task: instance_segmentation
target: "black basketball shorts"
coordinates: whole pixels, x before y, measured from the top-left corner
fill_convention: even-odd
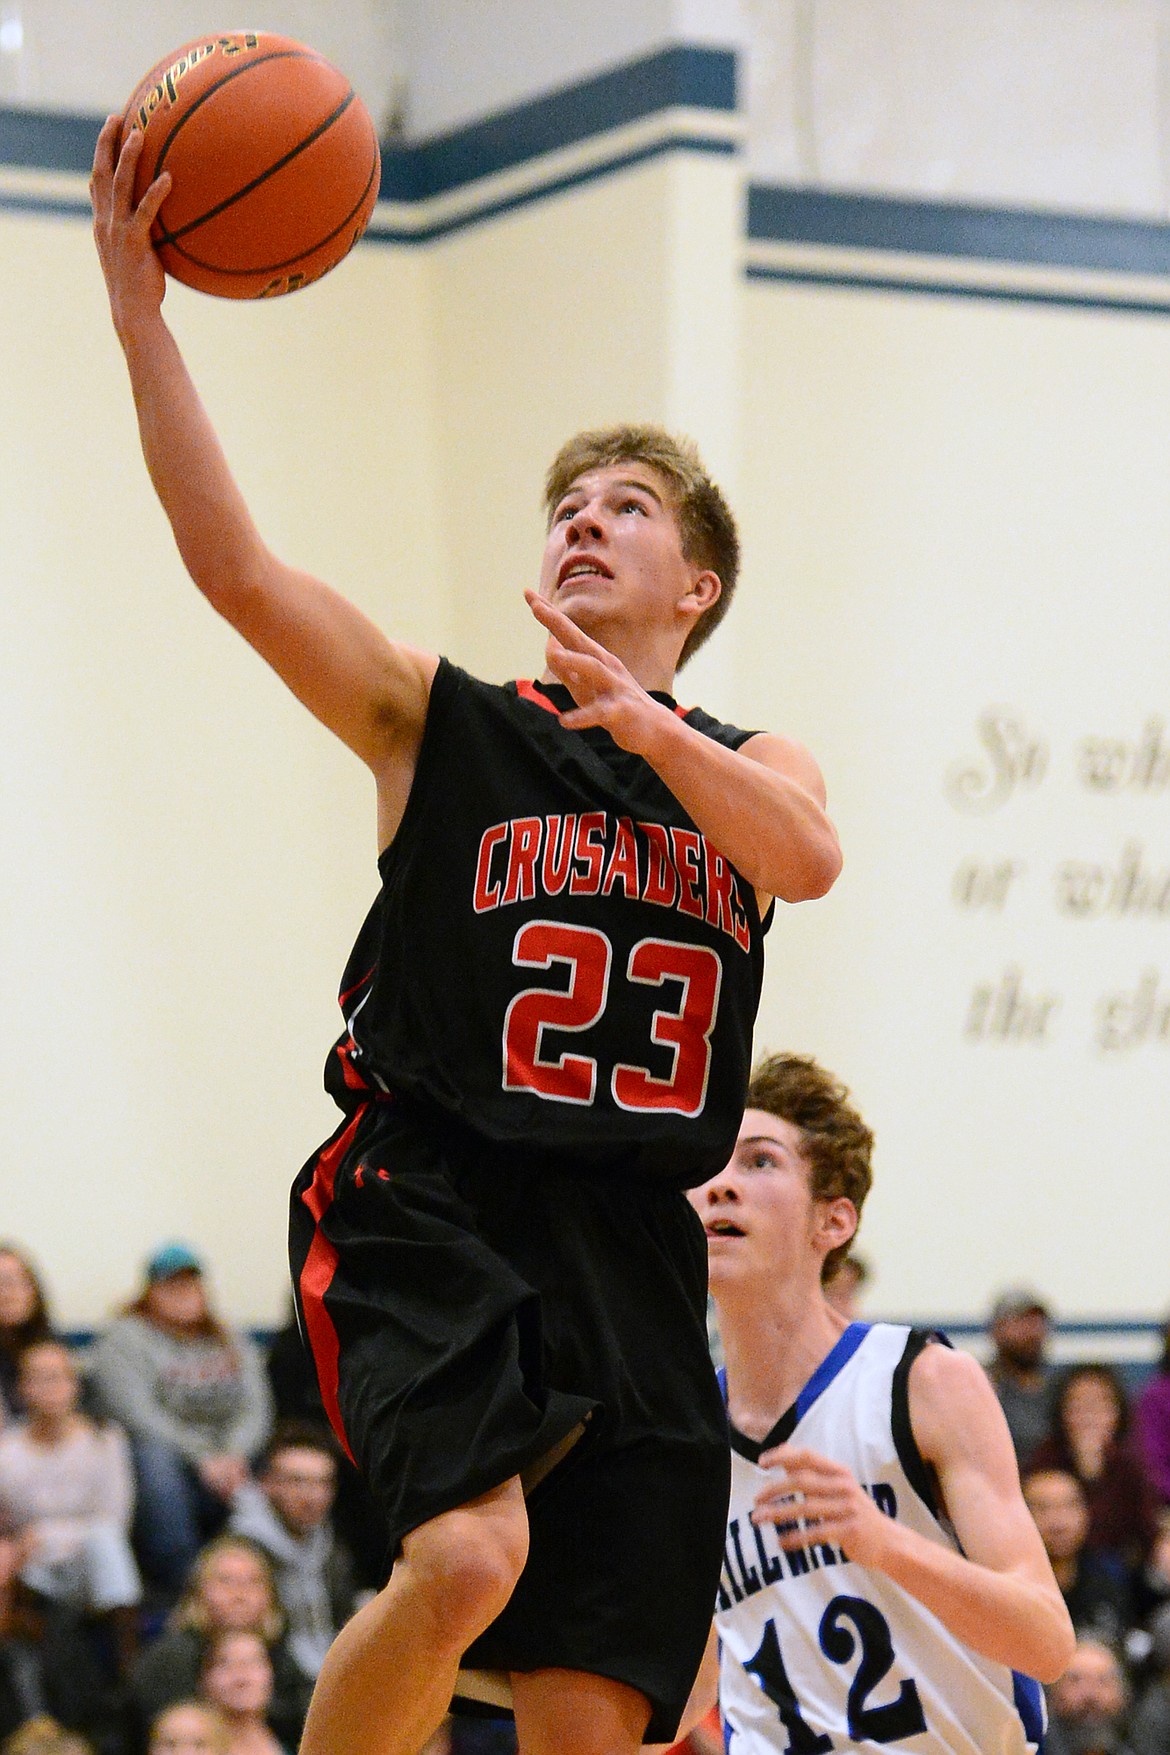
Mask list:
[[[585,1435],[529,1495],[530,1557],[509,1604],[466,1655],[467,1666],[510,1672],[560,1666],[605,1675],[640,1689],[652,1703],[648,1741],[671,1740],[710,1629],[724,1538],[730,1467],[725,1412],[706,1348],[706,1253],[702,1226],[681,1192],[641,1177],[586,1174],[572,1164],[486,1140],[446,1116],[415,1104],[379,1100],[363,1105],[301,1171],[292,1193],[290,1251],[301,1322],[315,1358],[323,1399],[339,1440],[362,1470],[388,1519],[392,1558],[410,1530],[530,1468],[586,1419]]]

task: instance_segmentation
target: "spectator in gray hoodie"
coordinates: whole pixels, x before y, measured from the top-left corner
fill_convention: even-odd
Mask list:
[[[236,1493],[228,1526],[232,1533],[248,1537],[267,1554],[273,1570],[277,1593],[286,1618],[289,1649],[304,1673],[315,1679],[331,1642],[356,1605],[353,1560],[334,1532],[330,1519],[337,1486],[337,1453],[329,1432],[309,1424],[289,1421],[278,1424],[262,1457],[256,1481],[244,1483]]]
[[[137,1487],[136,1548],[148,1578],[166,1595],[177,1595],[204,1540],[224,1525],[234,1493],[250,1478],[250,1461],[264,1446],[271,1424],[271,1395],[261,1355],[249,1337],[227,1328],[210,1309],[200,1260],[186,1245],[173,1243],[159,1250],[146,1264],[143,1290],[94,1345],[91,1380],[102,1412],[119,1423],[130,1436]]]

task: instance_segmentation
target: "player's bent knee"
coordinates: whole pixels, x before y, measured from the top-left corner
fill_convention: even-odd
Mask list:
[[[515,1504],[501,1504],[486,1510],[482,1503],[446,1512],[416,1530],[404,1540],[402,1561],[443,1620],[442,1625],[454,1642],[471,1640],[499,1614],[510,1597],[528,1556],[528,1525],[522,1502],[518,1498]]]

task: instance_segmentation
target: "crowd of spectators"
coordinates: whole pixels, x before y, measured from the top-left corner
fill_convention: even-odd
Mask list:
[[[384,1577],[386,1540],[376,1509],[329,1431],[293,1316],[264,1349],[216,1313],[201,1260],[184,1244],[166,1244],[146,1262],[140,1287],[91,1345],[79,1350],[57,1333],[36,1264],[14,1243],[0,1243],[0,1755],[279,1755],[296,1750],[314,1680],[337,1629]],[[1157,1367],[1136,1387],[1103,1360],[1053,1366],[1050,1316],[1043,1297],[1023,1289],[1002,1294],[989,1315],[987,1368],[1006,1416],[1030,1507],[1079,1635],[1076,1656],[1050,1694],[1050,1755],[1170,1755],[1170,1324]],[[512,1755],[515,1734],[504,1720],[454,1719],[437,1735],[430,1755]],[[862,1262],[831,1291],[845,1313],[854,1316],[869,1273]],[[681,1748],[706,1751],[722,1745],[714,1722]]]
[[[146,1262],[140,1287],[92,1343],[79,1351],[57,1335],[38,1271],[23,1249],[0,1243],[0,1748],[9,1755],[275,1755],[296,1749],[316,1674],[331,1640],[363,1596],[382,1582],[386,1543],[379,1517],[327,1427],[311,1371],[292,1324],[265,1350],[215,1312],[201,1261],[183,1244],[167,1244]]]
[[[1003,1407],[1019,1463],[1025,1498],[1040,1533],[1078,1635],[1077,1653],[1064,1676],[1050,1689],[1048,1755],[1170,1755],[1170,1323],[1155,1370],[1138,1386],[1130,1388],[1121,1372],[1105,1360],[1087,1360],[1057,1368],[1051,1361],[1051,1320],[1046,1301],[1028,1289],[1002,1294],[990,1313],[988,1371]]]

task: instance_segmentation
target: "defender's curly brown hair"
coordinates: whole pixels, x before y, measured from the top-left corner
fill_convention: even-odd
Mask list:
[[[872,1183],[873,1134],[851,1102],[847,1087],[811,1057],[792,1054],[776,1054],[759,1063],[749,1082],[747,1105],[782,1119],[801,1130],[803,1152],[810,1166],[810,1185],[814,1199],[849,1198],[859,1215]],[[828,1278],[852,1246],[853,1239],[830,1252],[822,1268],[823,1278]]]

